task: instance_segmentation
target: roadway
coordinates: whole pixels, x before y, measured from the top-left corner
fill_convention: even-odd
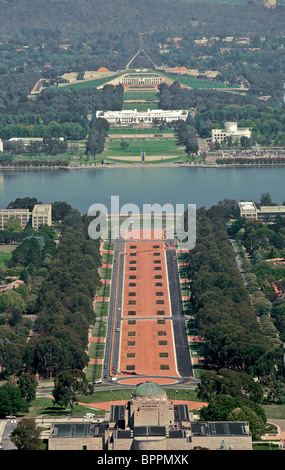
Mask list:
[[[191,359],[186,326],[183,305],[178,267],[176,255],[176,250],[168,249],[166,253],[168,276],[169,289],[172,313],[173,327],[176,352],[177,365],[178,371],[182,377],[193,377],[194,375]]]

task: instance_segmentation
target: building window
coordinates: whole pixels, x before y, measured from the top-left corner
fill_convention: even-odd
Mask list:
[[[132,316],[131,315],[133,316],[136,315],[136,311],[128,311],[128,315]]]
[[[136,356],[136,354],[134,353],[127,353],[127,358],[135,358]]]
[[[165,330],[162,330],[158,331],[158,336],[166,336],[166,331]]]

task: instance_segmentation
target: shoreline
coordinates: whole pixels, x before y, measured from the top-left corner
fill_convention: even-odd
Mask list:
[[[209,165],[201,163],[197,163],[194,165],[187,163],[176,163],[178,164],[170,163],[149,163],[145,164],[139,163],[114,163],[116,164],[105,165],[107,164],[93,166],[89,165],[73,166],[55,166],[51,167],[47,166],[42,166],[38,167],[34,166],[12,166],[14,167],[6,166],[0,167],[0,171],[11,170],[35,170],[39,171],[44,170],[50,170],[54,171],[63,170],[92,170],[116,168],[143,168],[154,167],[158,168],[162,167],[173,168],[179,168],[181,167],[192,168],[249,168],[247,167],[256,168],[269,168],[269,167],[273,168],[281,166],[285,166],[285,163],[274,163],[276,164],[268,163],[260,163],[256,164],[250,163],[229,163],[220,165],[215,163]]]
[[[104,164],[100,165],[63,166],[56,166],[52,167],[48,166],[39,166],[41,167],[33,166],[16,166],[0,167],[0,171],[11,170],[22,170],[26,171],[31,170],[35,170],[39,171],[44,170],[50,170],[54,171],[63,170],[92,170],[97,169],[132,168],[164,167],[173,168],[183,167],[190,168],[234,168],[232,167],[240,168],[244,167],[246,168],[251,167],[253,168],[258,167],[258,168],[262,167],[266,168],[273,167],[285,166],[285,163],[278,163],[274,164],[270,163],[256,164],[208,164],[196,163],[198,164],[180,163],[175,164],[173,163],[149,163],[143,164],[139,163],[125,164],[120,163],[116,164]]]

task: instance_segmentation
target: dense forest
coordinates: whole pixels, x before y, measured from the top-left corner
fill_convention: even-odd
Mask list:
[[[89,217],[83,216],[66,203],[56,202],[53,205],[53,219],[57,227],[57,231],[50,227],[43,226],[35,234],[29,226],[22,232],[21,237],[15,237],[14,241],[20,243],[14,251],[12,257],[8,263],[8,270],[0,273],[1,277],[16,274],[25,282],[15,290],[9,290],[1,294],[0,303],[0,353],[1,377],[6,378],[13,374],[19,375],[26,370],[34,374],[38,373],[43,377],[53,377],[62,371],[70,369],[82,369],[87,365],[88,359],[86,352],[89,326],[94,320],[93,297],[101,285],[98,270],[101,264],[98,241],[90,240],[88,233]],[[12,207],[21,207],[21,201],[15,201]],[[37,315],[35,324],[27,315]],[[58,246],[54,243],[60,232],[60,240]],[[32,329],[34,334],[27,340]]]
[[[189,277],[191,281],[191,297],[192,311],[199,334],[203,339],[203,355],[205,362],[210,369],[218,370],[224,368],[239,372],[244,372],[260,378],[269,377],[278,381],[284,376],[283,345],[282,341],[275,332],[276,340],[272,339],[271,335],[261,328],[257,320],[257,312],[254,303],[238,269],[228,237],[225,222],[236,215],[237,205],[234,201],[225,201],[216,206],[212,206],[207,212],[204,208],[199,209],[197,215],[197,242],[195,248],[189,252]],[[278,321],[280,322],[282,314],[280,308],[285,307],[280,298],[279,305],[283,306],[276,309],[279,311]],[[283,245],[284,251],[284,235],[283,230],[278,239]],[[277,234],[273,228],[272,237],[277,242]],[[263,238],[267,238],[267,229],[263,228]],[[263,304],[264,310],[263,314],[268,314],[265,305],[268,301]],[[272,320],[265,316],[273,325]],[[284,335],[282,326],[282,336]]]

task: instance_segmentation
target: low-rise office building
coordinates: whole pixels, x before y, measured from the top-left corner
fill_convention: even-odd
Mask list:
[[[52,208],[51,204],[36,204],[32,212],[32,225],[33,229],[37,230],[38,229],[40,225],[52,225]]]
[[[21,224],[21,228],[24,229],[30,221],[33,229],[37,230],[40,225],[44,225],[46,224],[50,226],[52,225],[52,204],[36,204],[32,212],[28,209],[0,209],[0,229],[2,230],[5,228],[6,224],[11,217],[15,217],[19,220]]]
[[[31,214],[29,210],[27,209],[0,209],[0,228],[1,230],[5,229],[6,224],[12,216],[13,217],[17,218],[20,222],[22,230],[23,229],[25,228],[28,223],[30,219]]]
[[[240,216],[249,219],[264,221],[269,220],[278,216],[285,217],[285,206],[283,205],[262,206],[261,205],[259,209],[254,202],[250,201],[246,202],[242,201],[243,202],[238,202],[240,214]]]

